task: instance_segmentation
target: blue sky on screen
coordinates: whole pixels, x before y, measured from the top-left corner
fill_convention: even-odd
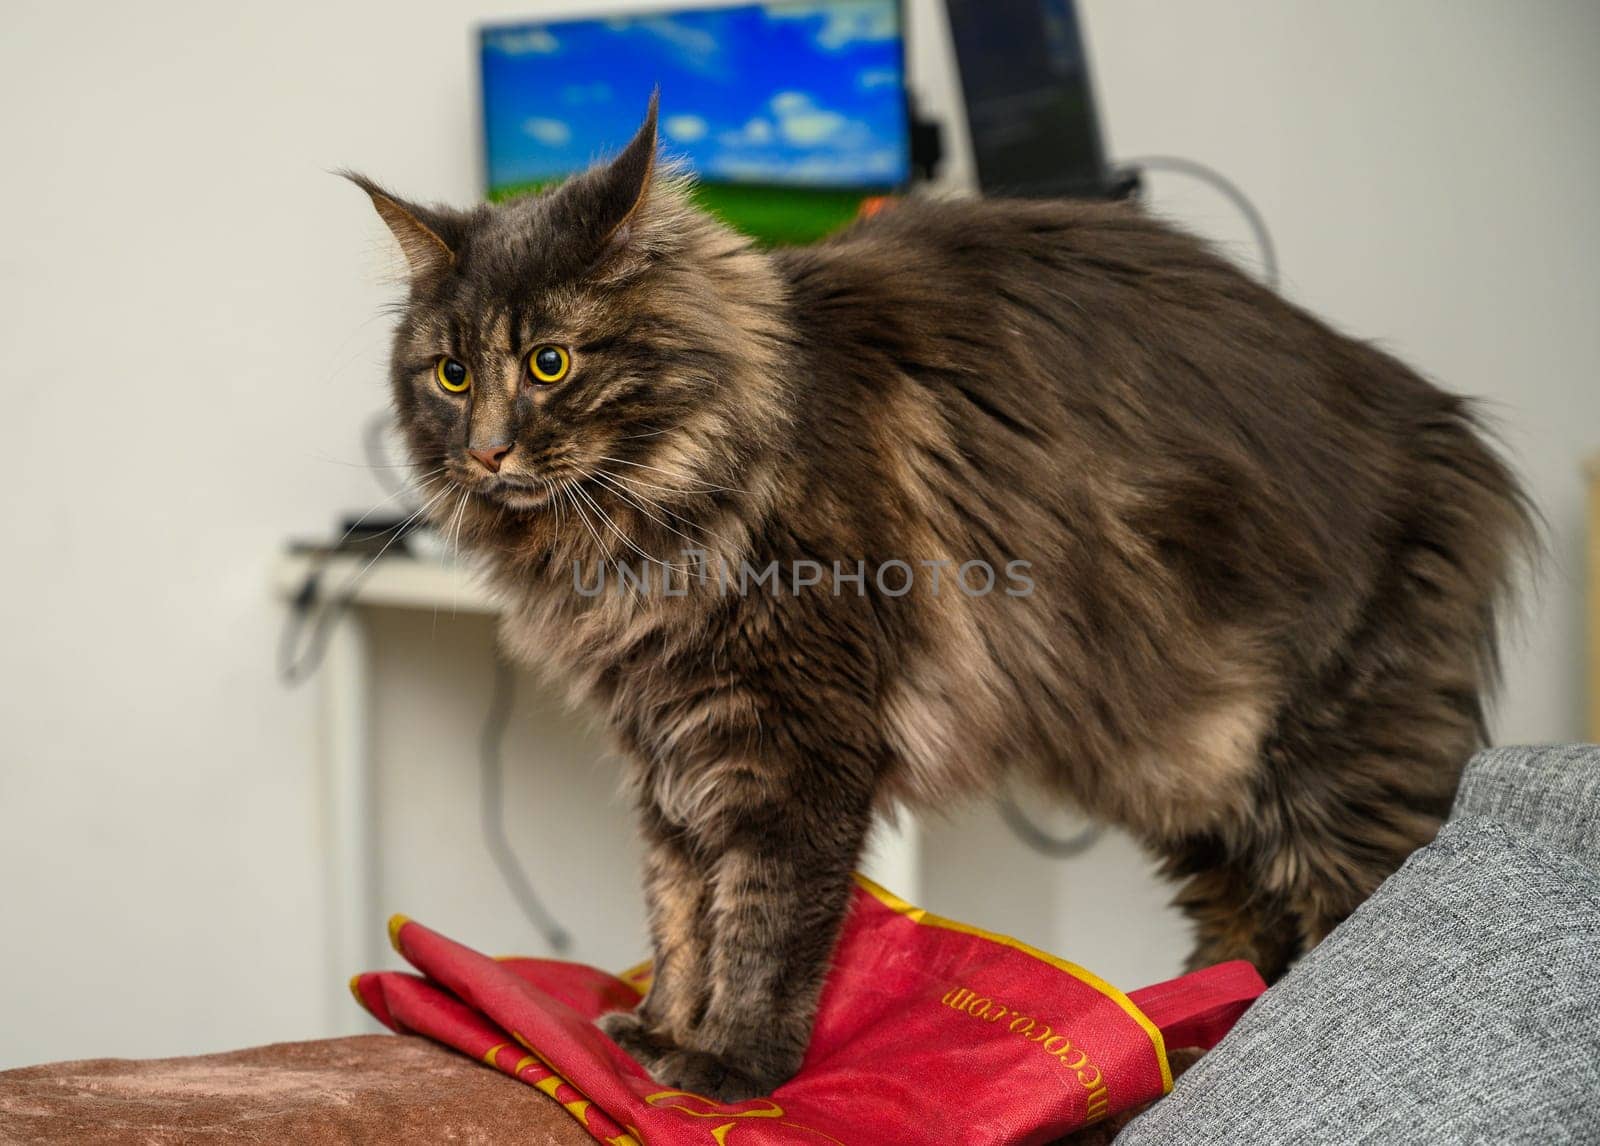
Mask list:
[[[653,86],[661,89],[661,136],[664,153],[682,157],[706,180],[866,187],[896,185],[907,176],[898,10],[894,0],[841,0],[777,3],[612,18],[487,28],[483,33],[484,102],[491,188],[567,174],[623,147],[641,122]]]

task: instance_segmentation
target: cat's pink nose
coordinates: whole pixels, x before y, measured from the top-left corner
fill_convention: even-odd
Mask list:
[[[491,472],[499,472],[503,458],[511,451],[512,443],[507,443],[478,448],[469,448],[467,452]]]

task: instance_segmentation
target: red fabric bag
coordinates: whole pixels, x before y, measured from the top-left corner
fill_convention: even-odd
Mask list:
[[[420,1034],[468,1054],[557,1098],[596,1140],[616,1146],[676,1146],[680,1144],[897,1146],[922,1140],[980,1145],[1042,1143],[1165,1094],[1172,1086],[1166,1047],[1212,1047],[1265,987],[1253,968],[1242,962],[1223,964],[1125,995],[1084,969],[1013,940],[925,913],[861,878],[822,996],[809,1050],[799,1073],[768,1097],[730,1104],[661,1086],[592,1024],[598,1014],[635,1007],[649,984],[647,966],[618,978],[585,966],[552,960],[486,957],[400,915],[389,923],[394,948],[422,974],[374,971],[351,980],[355,996],[378,1020],[397,1032]]]

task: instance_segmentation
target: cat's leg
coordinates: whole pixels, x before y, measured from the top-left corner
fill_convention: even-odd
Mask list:
[[[1176,901],[1195,923],[1196,943],[1191,968],[1234,958],[1251,960],[1270,983],[1349,915],[1413,852],[1435,837],[1449,809],[1462,767],[1479,742],[1475,692],[1456,681],[1449,695],[1427,688],[1420,675],[1401,680],[1391,671],[1371,704],[1321,695],[1314,709],[1288,713],[1264,749],[1261,779],[1255,805],[1242,810],[1227,834],[1226,849],[1219,842],[1168,850],[1167,872],[1187,877]]]
[[[1326,677],[1285,710],[1263,751],[1263,794],[1252,822],[1256,885],[1284,899],[1294,917],[1300,951],[1310,950],[1365,900],[1413,851],[1433,840],[1450,810],[1464,765],[1485,740],[1482,692],[1492,619],[1474,582],[1455,576],[1432,548],[1400,555],[1391,581],[1373,598],[1367,617]]]
[[[1270,984],[1360,905],[1409,854],[1432,839],[1440,827],[1469,747],[1459,739],[1472,736],[1467,726],[1431,747],[1415,746],[1409,754],[1388,754],[1377,747],[1385,732],[1381,720],[1342,735],[1331,730],[1287,742],[1280,737],[1265,747],[1262,789],[1254,805],[1241,811],[1223,843],[1218,840],[1190,841],[1164,848],[1166,874],[1184,879],[1175,901],[1194,925],[1195,945],[1187,965],[1192,970],[1235,958],[1250,961]]]
[[[848,796],[836,773],[820,784],[810,775],[795,778],[792,789],[805,795],[720,809],[703,820],[693,845],[705,900],[696,920],[704,956],[677,969],[666,996],[634,1021],[611,1018],[601,1024],[662,1084],[730,1101],[769,1093],[798,1070],[806,1048],[828,962],[851,898],[852,876],[871,822],[871,793],[864,783]],[[686,1027],[673,1021],[688,1014]]]
[[[647,997],[634,1012],[617,1012],[603,1017],[600,1026],[636,1058],[650,1055],[689,1036],[703,1006],[708,933],[706,911],[710,895],[709,872],[697,862],[686,835],[646,807],[643,826],[647,848],[644,886],[652,945],[652,982]]]
[[[1187,961],[1187,969],[1193,970],[1234,959],[1248,960],[1269,982],[1281,976],[1299,952],[1300,938],[1297,920],[1280,901],[1266,894],[1249,872],[1217,858],[1215,847],[1203,842],[1176,849],[1166,864],[1167,874],[1185,877],[1174,902],[1185,913],[1193,927],[1195,945]]]
[[[840,825],[813,824],[804,840],[773,825],[746,835],[744,845],[732,848],[718,860],[712,906],[711,994],[696,1042],[710,1053],[683,1056],[672,1068],[721,1092],[724,1097],[767,1093],[797,1072],[809,1042],[817,1003],[835,943],[851,897],[851,875],[866,836],[870,816],[865,806]],[[726,1064],[738,1064],[737,1076],[717,1077]]]
[[[1260,841],[1259,881],[1283,895],[1296,926],[1298,954],[1309,951],[1368,898],[1414,851],[1430,842],[1444,823],[1462,768],[1476,745],[1476,731],[1466,719],[1456,728],[1436,724],[1437,741],[1402,748],[1397,728],[1375,714],[1342,734],[1332,733],[1283,770],[1288,773],[1280,829]],[[1413,713],[1418,726],[1429,725],[1418,709]],[[1402,700],[1396,709],[1426,707]]]

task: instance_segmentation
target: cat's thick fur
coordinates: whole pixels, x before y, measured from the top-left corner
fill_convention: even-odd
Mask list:
[[[679,185],[655,168],[655,112],[619,159],[541,195],[465,212],[409,205],[362,180],[411,260],[412,284],[393,347],[394,400],[442,522],[484,558],[508,607],[502,633],[514,653],[603,710],[628,754],[644,833],[656,982],[636,1016],[610,1016],[604,1027],[666,1084],[730,1098],[766,1091],[796,1071],[869,822],[891,800],[938,809],[1020,771],[1136,836],[1165,861],[1198,934],[1197,963],[1244,956],[1272,977],[1337,923],[1441,823],[1465,759],[1483,739],[1483,695],[1493,673],[1494,606],[1526,519],[1514,480],[1483,440],[1467,407],[1375,348],[1340,335],[1187,238],[1128,206],[1028,202],[908,202],[810,248],[763,253],[689,205]],[[645,557],[695,567],[866,568],[865,584],[734,588],[689,577],[686,592],[577,592],[603,559],[640,568]],[[964,562],[1026,562],[1032,593],[968,594],[951,581]],[[525,357],[546,342],[571,347],[572,373],[552,387],[532,380]],[[471,367],[471,391],[450,395],[434,380],[440,355]],[[872,571],[905,560],[918,575],[910,593],[884,592]],[[497,473],[465,451],[511,446]]]

